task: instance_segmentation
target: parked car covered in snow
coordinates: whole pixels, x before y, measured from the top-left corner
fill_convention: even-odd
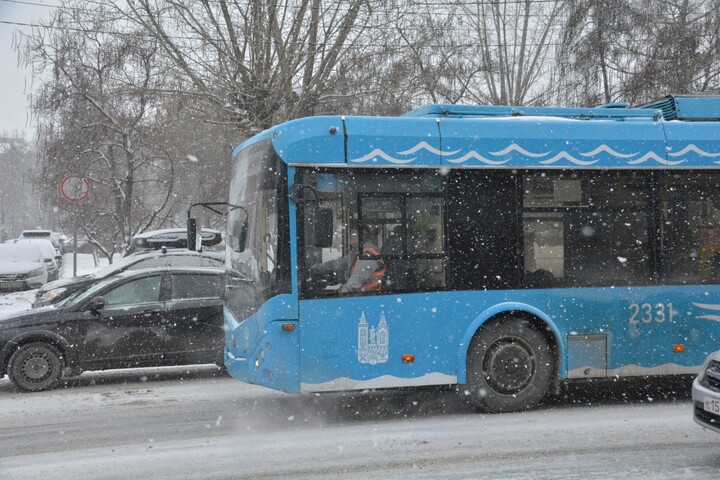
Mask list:
[[[12,291],[25,290],[39,287],[47,282],[48,274],[43,255],[38,246],[31,243],[11,244],[0,244],[0,291]]]
[[[127,270],[136,270],[146,268],[175,267],[209,267],[222,268],[224,264],[224,253],[208,251],[203,252],[191,251],[183,249],[160,249],[141,253],[125,257],[109,265],[90,274],[81,276],[61,279],[46,284],[38,290],[32,306],[36,308],[53,304],[69,296],[75,292],[103,279]]]
[[[53,281],[58,279],[59,275],[59,270],[62,256],[59,250],[53,244],[50,240],[40,238],[34,239],[30,238],[28,239],[24,239],[16,240],[16,244],[32,244],[38,246],[43,256],[48,275],[47,281]]]
[[[54,232],[50,230],[24,230],[18,239],[43,239],[50,240],[56,248],[60,249],[61,245],[59,235]]]
[[[708,357],[700,373],[695,380],[692,387],[692,396],[694,408],[694,421],[704,427],[720,433],[720,351],[717,351]]]
[[[187,248],[187,229],[183,228],[167,229],[148,231],[137,235],[132,238],[130,247],[127,254],[132,255],[151,250],[155,250],[163,248]],[[203,228],[200,233],[202,245],[206,247],[218,245],[223,241],[221,232],[217,230]]]

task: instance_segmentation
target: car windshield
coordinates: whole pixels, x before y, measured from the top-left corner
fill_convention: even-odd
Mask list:
[[[34,262],[43,261],[42,254],[37,245],[27,244],[0,245],[0,262]]]
[[[38,240],[28,239],[25,240],[18,240],[18,244],[34,245],[39,248],[44,258],[49,259],[53,259],[55,256],[55,248],[49,240],[36,239]]]

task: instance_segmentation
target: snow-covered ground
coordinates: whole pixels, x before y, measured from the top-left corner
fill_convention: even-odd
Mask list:
[[[29,290],[27,291],[15,292],[0,294],[0,317],[4,315],[19,311],[30,309],[34,298],[36,294],[36,290]],[[78,276],[90,273],[106,265],[107,261],[102,259],[96,264],[92,255],[88,254],[77,254],[77,274]],[[73,254],[64,254],[63,263],[60,270],[60,278],[73,277]]]
[[[530,412],[501,415],[479,415],[453,391],[428,389],[386,393],[379,392],[294,396],[243,383],[224,376],[214,367],[173,368],[89,373],[70,380],[66,388],[32,394],[17,393],[8,382],[0,382],[0,479],[155,479],[239,480],[280,479],[398,480],[513,479],[523,480],[654,479],[720,479],[720,436],[693,423],[688,383],[655,382],[654,387],[638,388],[612,383],[601,386],[579,385]]]

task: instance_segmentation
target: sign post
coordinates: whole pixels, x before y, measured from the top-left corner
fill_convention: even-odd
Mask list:
[[[65,199],[74,203],[74,224],[73,247],[73,277],[77,276],[77,248],[78,226],[78,206],[80,202],[86,199],[90,191],[90,184],[88,179],[76,176],[71,176],[63,179],[60,187],[61,193]]]

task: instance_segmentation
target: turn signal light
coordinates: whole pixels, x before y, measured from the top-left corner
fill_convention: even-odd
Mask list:
[[[404,354],[403,353],[402,358],[403,363],[413,363],[415,359],[415,358],[414,354]]]
[[[289,323],[287,323],[282,325],[282,330],[285,331],[290,332],[295,331],[296,327],[295,324]]]
[[[673,347],[673,352],[676,353],[682,353],[685,351],[685,347],[684,344],[674,344]]]

